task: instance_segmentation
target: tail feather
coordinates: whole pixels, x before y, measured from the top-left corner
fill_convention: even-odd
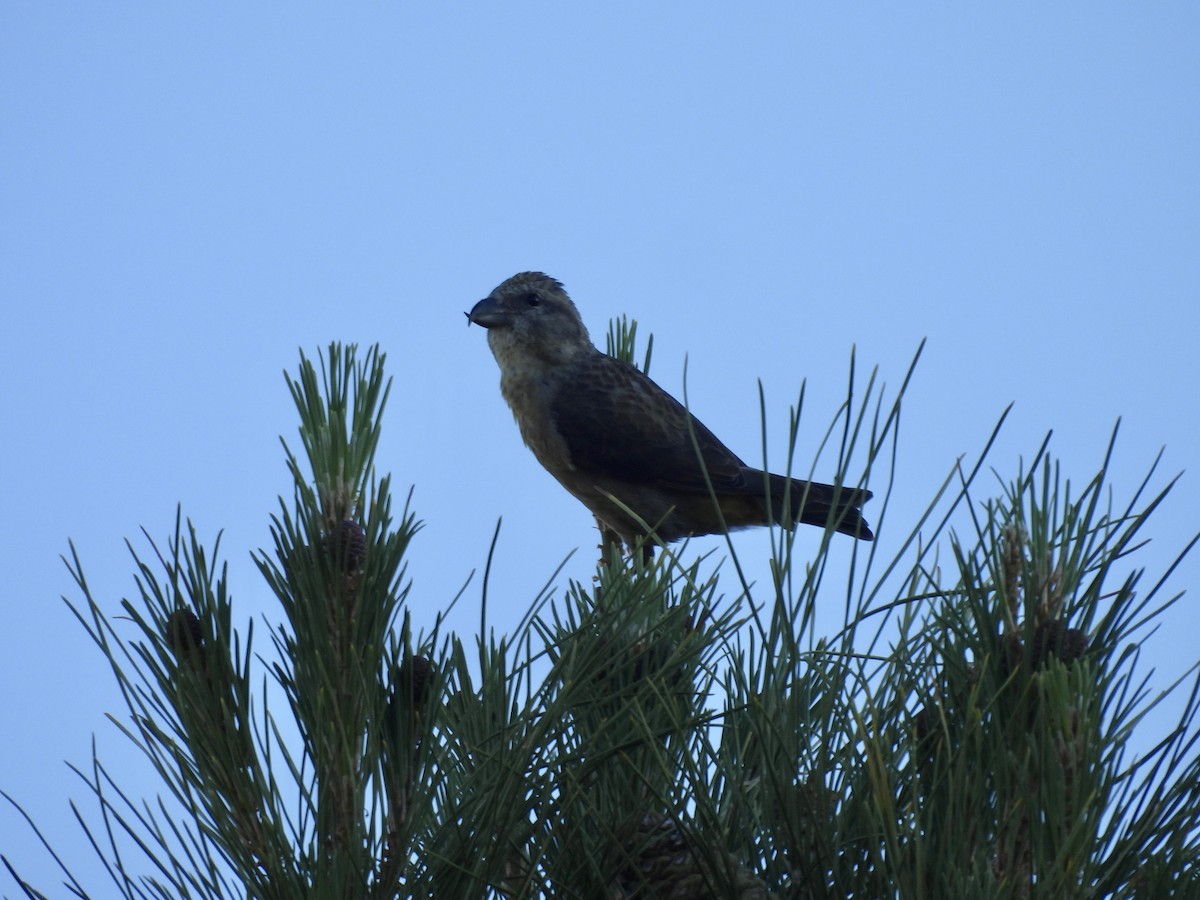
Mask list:
[[[837,532],[868,541],[874,540],[874,535],[862,514],[861,507],[874,496],[867,490],[787,478],[783,476],[771,475],[771,516],[775,523],[793,527],[797,522],[823,528],[831,526]],[[785,506],[788,514],[784,521]]]

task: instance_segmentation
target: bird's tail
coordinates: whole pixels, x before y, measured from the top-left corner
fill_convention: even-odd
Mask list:
[[[830,527],[837,532],[871,542],[875,537],[862,515],[861,507],[873,497],[872,491],[788,478],[772,474],[770,478],[771,496],[771,517],[775,523],[790,527],[798,522],[823,528]]]

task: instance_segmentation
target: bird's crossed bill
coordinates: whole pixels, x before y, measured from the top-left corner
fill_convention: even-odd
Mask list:
[[[501,370],[501,392],[512,410],[524,440],[547,471],[590,510],[602,525],[631,547],[647,536],[662,542],[773,523],[792,528],[798,521],[871,541],[874,536],[861,514],[861,506],[873,496],[869,491],[789,478],[749,467],[678,402],[638,369],[595,348],[576,308],[559,282],[538,272],[524,272],[505,280],[467,314],[469,321],[488,329],[488,342]]]

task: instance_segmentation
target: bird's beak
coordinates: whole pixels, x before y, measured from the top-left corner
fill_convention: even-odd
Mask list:
[[[492,297],[488,297],[478,302],[467,315],[468,322],[480,325],[485,328],[489,328],[506,324],[510,315],[505,311],[501,303]]]

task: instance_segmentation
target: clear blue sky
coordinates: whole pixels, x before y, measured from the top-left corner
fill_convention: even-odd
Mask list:
[[[691,408],[742,456],[759,454],[759,378],[778,456],[789,405],[808,378],[804,447],[811,448],[843,394],[850,351],[895,386],[922,338],[930,339],[905,411],[898,493],[880,542],[899,541],[958,456],[975,457],[1006,404],[1017,404],[990,463],[1008,478],[1050,430],[1067,475],[1084,482],[1096,471],[1114,420],[1124,418],[1112,480],[1124,499],[1164,445],[1163,477],[1190,470],[1148,530],[1155,541],[1139,560],[1155,572],[1200,528],[1200,321],[1200,8],[1193,4],[740,4],[384,4],[185,9],[165,5],[7,2],[0,9],[0,368],[7,523],[0,546],[0,722],[0,786],[16,794],[84,873],[92,862],[66,806],[84,792],[63,761],[87,764],[92,733],[120,771],[128,749],[104,715],[122,710],[103,660],[58,597],[74,588],[58,558],[74,538],[95,590],[113,612],[134,587],[124,537],[167,536],[177,502],[210,539],[220,528],[242,619],[277,612],[249,562],[288,483],[277,435],[295,436],[295,418],[280,372],[333,339],[383,345],[395,380],[380,458],[427,525],[411,549],[416,623],[427,626],[485,555],[497,517],[504,516],[493,586],[498,628],[514,621],[560,560],[576,547],[567,575],[588,578],[596,537],[589,515],[545,474],[521,444],[481,330],[465,328],[462,312],[510,273],[535,267],[564,280],[600,343],[609,317],[627,313],[656,336],[654,376],[678,394],[686,355]],[[1197,659],[1195,599],[1189,596],[1151,642],[1156,690]],[[0,808],[0,847],[44,887],[53,871],[14,813]],[[469,634],[478,612],[478,581],[462,600],[455,624]],[[1176,588],[1200,588],[1200,563],[1193,557],[1177,573]],[[739,537],[739,553],[766,558],[766,533]]]

